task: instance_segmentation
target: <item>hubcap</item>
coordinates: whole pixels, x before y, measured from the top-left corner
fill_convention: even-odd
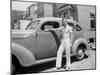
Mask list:
[[[81,57],[83,56],[83,50],[81,48],[78,52],[78,56]]]

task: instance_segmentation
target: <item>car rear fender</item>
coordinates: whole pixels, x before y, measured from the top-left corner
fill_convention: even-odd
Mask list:
[[[34,55],[28,50],[22,46],[19,45],[15,43],[12,43],[12,54],[13,54],[17,57],[19,62],[22,66],[27,67],[33,65],[36,61]]]
[[[84,45],[86,48],[86,50],[89,50],[89,48],[87,40],[83,38],[79,38],[81,39],[77,39],[73,44],[72,48],[72,52],[75,56],[76,55],[76,51],[77,49],[80,45]]]

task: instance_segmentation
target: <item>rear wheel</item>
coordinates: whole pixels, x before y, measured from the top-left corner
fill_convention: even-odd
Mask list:
[[[80,45],[77,49],[76,52],[76,56],[77,60],[82,60],[85,56],[86,47],[84,45]]]

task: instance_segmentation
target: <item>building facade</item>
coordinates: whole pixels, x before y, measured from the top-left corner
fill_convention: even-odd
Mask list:
[[[95,46],[96,40],[96,7],[95,6],[83,5],[78,5],[64,4],[56,4],[56,6],[57,12],[56,10],[57,17],[62,17],[63,14],[67,12],[68,15],[72,17],[71,19],[76,20],[78,23],[79,21],[79,23],[81,26],[84,33],[86,33],[87,39],[88,37],[90,42],[90,39],[92,44],[93,42],[93,46]]]
[[[61,17],[65,14],[71,17],[68,18],[71,19],[78,21],[77,12],[77,6],[76,5],[66,4],[56,4],[56,11],[57,17]]]
[[[78,20],[83,29],[83,31],[87,34],[87,38],[88,37],[90,42],[91,42],[92,45],[91,46],[95,48],[96,48],[96,7],[94,6],[88,6],[84,5],[86,6],[82,5],[79,5],[77,6],[78,10]]]
[[[84,31],[87,33],[88,37],[95,37],[96,25],[96,18],[94,17],[96,17],[95,13],[96,15],[95,6],[89,6],[79,5],[77,6],[78,10],[78,20]],[[88,34],[89,34],[89,35],[88,36]]]
[[[28,19],[33,20],[37,18],[46,17],[61,17],[65,14],[66,14],[71,17],[69,17],[69,18],[74,20],[80,23],[81,26],[84,32],[86,32],[89,38],[92,37],[94,38],[95,36],[96,24],[96,20],[95,15],[96,17],[95,12],[95,6],[83,5],[67,4],[63,4],[51,3],[37,2],[38,3],[34,3],[28,6],[26,10],[23,12],[19,11],[21,12],[12,11],[12,21],[13,23],[16,18],[16,20],[21,19],[23,18],[24,19]]]
[[[36,18],[47,17],[54,17],[53,14],[53,8],[54,8],[52,3],[44,3],[40,2],[39,4],[38,2],[38,8],[36,14],[37,12],[38,17]]]
[[[24,2],[16,1],[12,1],[11,15],[11,28],[14,29],[14,24],[16,24],[20,23],[20,28],[23,28],[24,27],[23,24],[26,20],[28,23],[29,20],[36,19],[37,18],[37,14],[35,14],[35,10],[37,10],[36,6],[37,8],[37,4],[32,2],[26,2],[22,1]],[[21,21],[20,22],[20,20],[21,20]],[[24,22],[23,23],[23,21],[24,21]]]
[[[32,20],[36,19],[37,17],[37,13],[36,12],[38,7],[36,2],[35,4],[33,4],[27,8],[26,17],[25,18]]]

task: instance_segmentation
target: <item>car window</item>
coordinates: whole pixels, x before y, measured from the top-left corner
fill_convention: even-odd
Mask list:
[[[73,27],[73,31],[74,29],[74,23],[69,22],[67,23],[68,25]]]
[[[41,27],[41,31],[42,30],[48,29],[59,28],[59,26],[60,26],[58,22],[50,21],[49,22],[45,22]]]
[[[76,25],[76,31],[81,31],[81,27],[78,25]]]
[[[30,23],[26,29],[28,30],[32,30],[36,28],[38,26],[39,22],[39,20],[35,21],[34,21]]]
[[[70,22],[66,23],[70,26],[74,26],[74,24]]]

